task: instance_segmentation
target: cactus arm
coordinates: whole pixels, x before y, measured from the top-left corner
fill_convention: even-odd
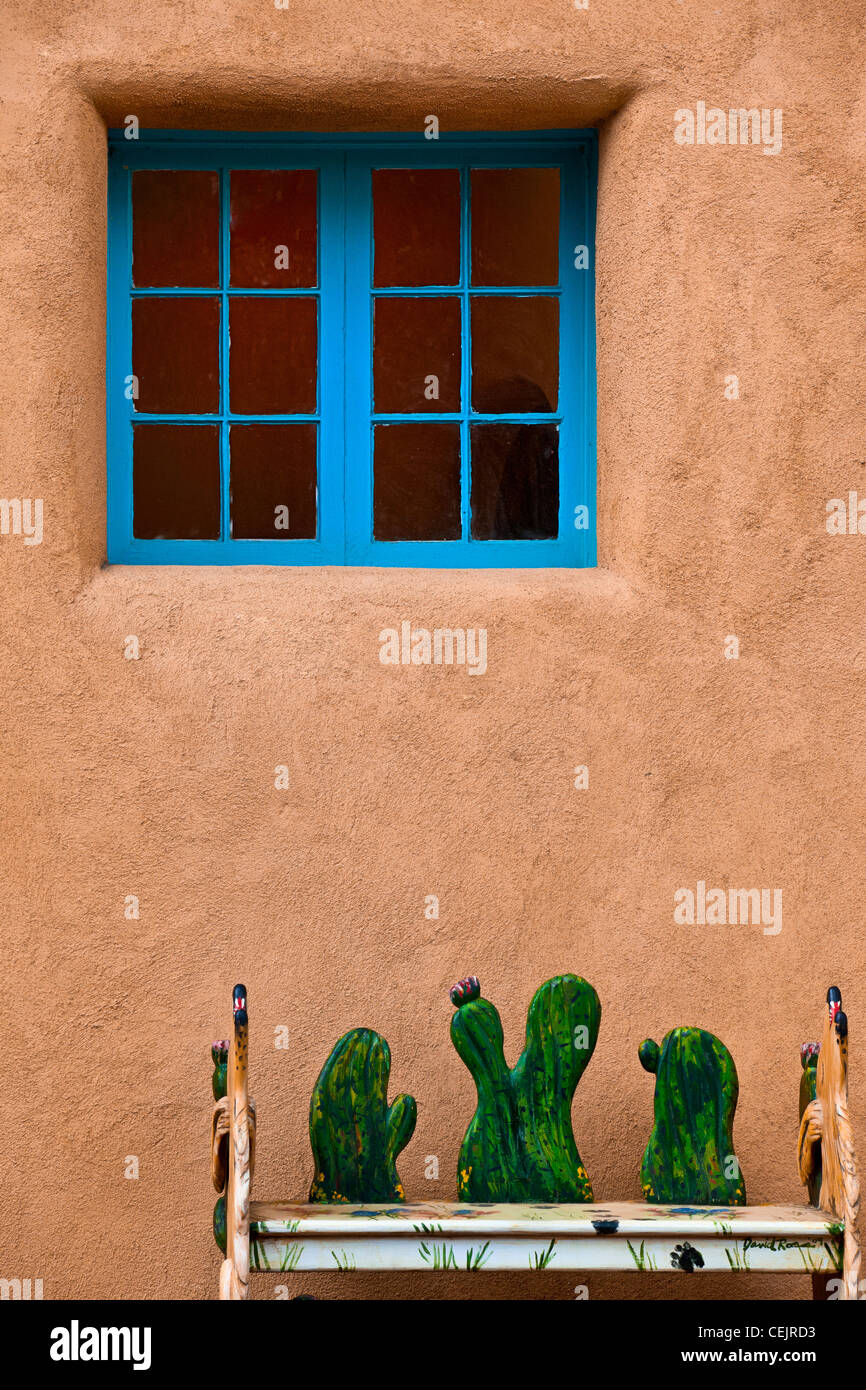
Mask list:
[[[451,1020],[451,1037],[457,1051],[471,1073],[477,1089],[477,1106],[462,1143],[458,1160],[458,1199],[476,1202],[520,1201],[525,1199],[524,1169],[515,1140],[517,1120],[510,1075],[504,1058],[502,1025],[498,1012],[489,1001],[475,997],[460,1005]]]
[[[657,1043],[650,1039],[646,1039],[640,1044],[638,1049],[639,1059],[644,1070],[654,1074],[657,1072],[660,1056],[660,1050]]]
[[[385,1159],[389,1174],[393,1176],[393,1184],[396,1185],[400,1182],[396,1172],[396,1160],[401,1151],[407,1146],[415,1130],[417,1119],[417,1105],[413,1096],[401,1093],[395,1099],[388,1109],[386,1116],[386,1152]]]

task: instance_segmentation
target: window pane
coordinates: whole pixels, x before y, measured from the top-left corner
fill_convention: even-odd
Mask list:
[[[558,426],[554,424],[531,425],[503,422],[492,424],[479,424],[471,426],[471,535],[479,540],[542,539],[557,537],[558,532],[559,485],[558,474]]]
[[[230,308],[230,407],[234,414],[315,414],[317,398],[317,299],[310,297],[273,298],[269,297],[233,297]]]
[[[374,536],[378,541],[459,539],[461,535],[460,429],[459,423],[419,422],[375,426],[374,501]]]
[[[133,283],[138,287],[217,287],[219,283],[219,174],[211,171],[138,170],[132,176],[133,241]]]
[[[231,535],[236,538],[291,540],[316,537],[317,484],[317,427],[314,423],[233,425],[230,429],[231,478]]]
[[[381,169],[373,171],[374,261],[374,285],[403,287],[458,284],[460,277],[460,170],[407,170]]]
[[[374,391],[376,412],[393,413],[427,411],[440,412],[460,411],[461,341],[461,305],[458,297],[412,297],[376,298],[374,313]]]
[[[472,407],[474,411],[488,413],[514,413],[547,412],[556,409],[558,400],[559,359],[558,302],[556,298],[537,296],[481,296],[472,298]]]
[[[559,283],[559,169],[530,169],[484,170],[471,172],[471,250],[472,284],[482,286],[553,286]]]
[[[138,397],[134,406],[138,412],[161,413],[217,413],[220,406],[219,356],[220,302],[216,297],[151,297],[134,299],[132,307],[132,371],[137,380]]]
[[[142,424],[134,427],[133,500],[133,535],[141,539],[218,539],[220,535],[220,462],[218,425]]]
[[[317,282],[317,174],[315,170],[241,170],[230,172],[231,252],[231,285],[247,288],[291,288],[314,287]]]

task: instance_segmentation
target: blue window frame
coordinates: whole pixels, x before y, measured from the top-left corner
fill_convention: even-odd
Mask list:
[[[334,565],[475,568],[577,567],[595,565],[595,394],[594,239],[597,148],[595,131],[443,135],[355,136],[143,132],[135,141],[116,130],[109,135],[108,348],[108,559],[113,563]],[[557,171],[556,275],[528,284],[477,273],[471,216],[491,171]],[[234,273],[233,193],[249,171],[289,171],[315,201],[315,234],[305,273],[284,282],[255,285]],[[133,178],[141,171],[197,172],[215,231],[203,270],[171,285],[158,275],[133,283]],[[374,199],[389,177],[422,177],[414,196],[425,202],[424,174],[439,170],[459,205],[459,263],[435,284],[417,276],[378,275]],[[454,326],[451,383],[439,409],[439,376],[420,400],[381,390],[374,323],[399,325],[389,369],[399,373],[400,343],[412,346],[413,314],[423,325],[425,313]],[[292,456],[295,525],[265,536],[240,516],[270,507],[267,460]],[[558,351],[532,372],[545,386],[512,376],[503,384],[484,363],[544,354],[558,336]],[[268,334],[294,340],[287,359],[308,356],[307,366],[278,372],[269,388]],[[506,517],[501,500],[506,470],[520,478],[526,521]],[[139,392],[138,359],[164,384],[160,391]],[[160,519],[159,488],[185,518],[167,525]],[[485,211],[488,238],[495,240],[496,196]],[[444,519],[425,520],[427,486]],[[143,346],[133,349],[133,323]],[[412,448],[423,467],[412,470]],[[414,514],[407,527],[400,508]]]

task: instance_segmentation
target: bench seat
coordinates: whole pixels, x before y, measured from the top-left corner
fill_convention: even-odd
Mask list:
[[[672,1271],[754,1271],[836,1273],[842,1269],[843,1224],[829,1213],[805,1206],[699,1207],[620,1202],[594,1205],[475,1205],[435,1201],[397,1205],[307,1205],[250,1202],[250,1266],[252,1271],[457,1270]]]

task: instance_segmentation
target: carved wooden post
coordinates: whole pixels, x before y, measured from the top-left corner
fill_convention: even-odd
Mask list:
[[[832,987],[828,992],[823,1034],[818,1056],[814,1099],[806,1107],[802,1115],[798,1142],[798,1155],[801,1181],[807,1185],[820,1172],[819,1206],[844,1222],[843,1268],[841,1298],[852,1301],[859,1298],[861,1256],[857,1231],[859,1204],[859,1180],[855,1157],[852,1127],[848,1109],[848,1020],[841,1007],[841,994],[837,987]]]
[[[228,1109],[230,1122],[226,1221],[227,1233],[226,1256],[220,1273],[220,1299],[225,1300],[240,1300],[248,1298],[250,1259],[249,1214],[252,1148],[250,1103],[248,1093],[248,1022],[245,987],[237,984],[233,992],[234,1023],[228,1062]]]

